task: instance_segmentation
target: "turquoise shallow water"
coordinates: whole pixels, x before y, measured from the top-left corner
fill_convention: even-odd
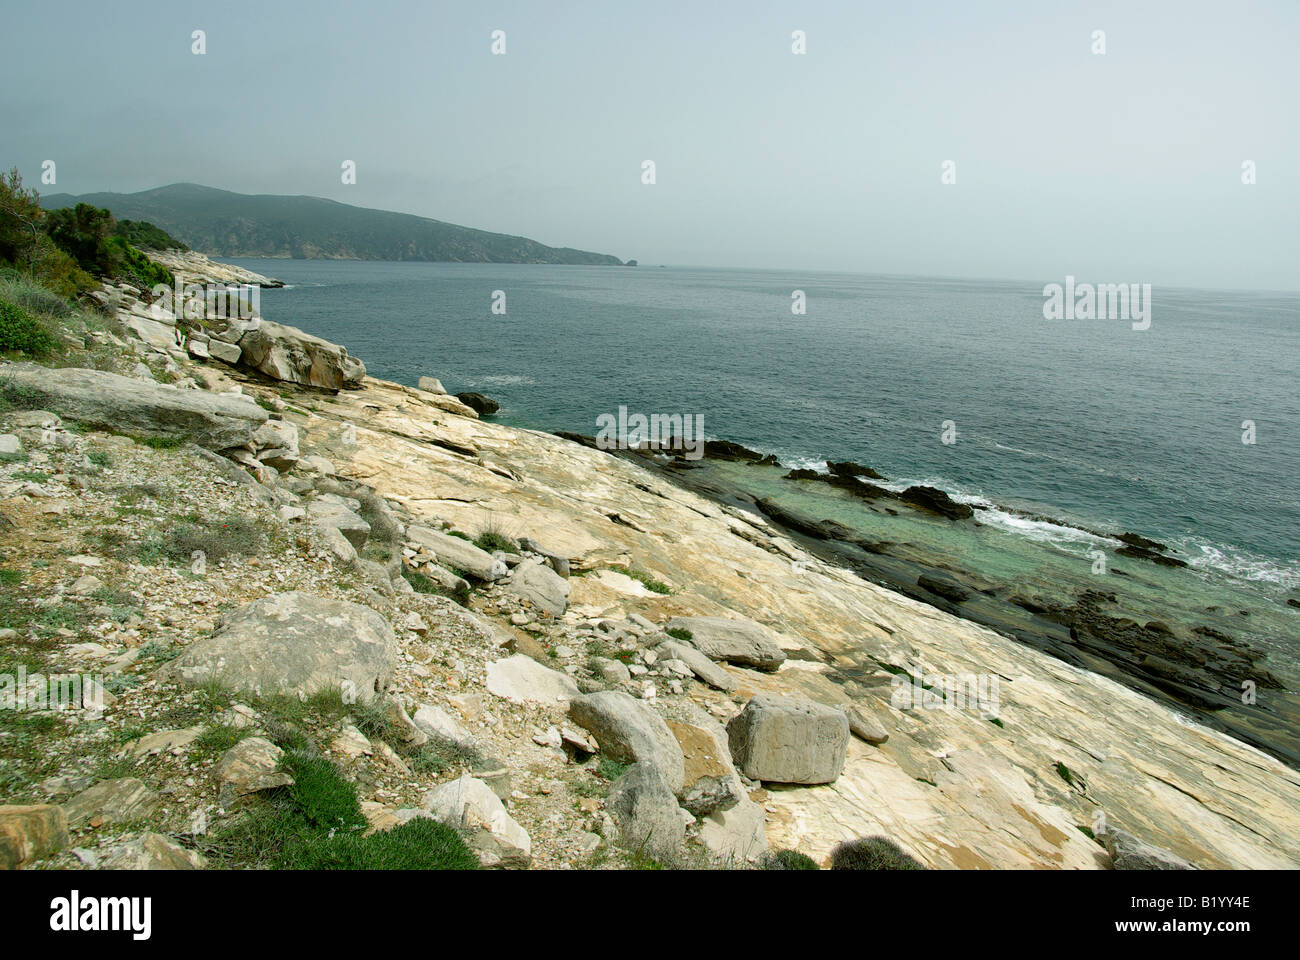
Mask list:
[[[1167,542],[1210,576],[1229,577],[1275,598],[1300,587],[1300,390],[1300,295],[1155,288],[1151,329],[1138,333],[1124,320],[1047,321],[1040,286],[1005,282],[761,271],[472,264],[249,260],[239,262],[292,285],[262,292],[265,315],[348,345],[375,375],[413,384],[422,373],[439,376],[450,391],[478,390],[502,402],[501,420],[521,425],[596,433],[596,417],[625,405],[633,412],[702,414],[707,435],[732,439],[799,465],[846,458],[870,465],[894,480],[931,483],[960,496],[1138,532]],[[1034,539],[1071,539],[1060,529],[994,513],[987,517]],[[795,288],[807,293],[807,315],[793,316],[789,305]],[[1242,421],[1255,421],[1257,443],[1242,444]],[[506,315],[490,312],[495,290],[506,293]],[[940,442],[945,420],[956,423],[957,443]]]

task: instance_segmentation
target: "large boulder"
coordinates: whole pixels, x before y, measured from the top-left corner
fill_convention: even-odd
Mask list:
[[[761,694],[752,698],[741,713],[732,719],[727,728],[732,755],[738,769],[751,779],[779,783],[817,784],[834,782],[844,767],[850,730],[847,716],[840,710],[800,698],[779,698]]]
[[[675,617],[664,625],[666,630],[682,629],[690,632],[692,645],[713,661],[723,661],[768,671],[776,670],[787,657],[770,631],[759,624],[749,620],[714,617]]]
[[[490,415],[496,413],[499,409],[499,403],[479,393],[473,392],[464,392],[456,395],[457,399],[480,415]]]
[[[504,561],[498,560],[469,541],[421,525],[413,524],[407,527],[406,535],[409,542],[433,555],[440,565],[454,567],[479,580],[486,581],[498,580],[506,576],[508,569]]]
[[[654,766],[648,763],[634,763],[612,786],[606,805],[619,829],[622,845],[631,851],[670,861],[679,853],[685,835],[685,820],[675,798],[674,791]]]
[[[425,797],[421,808],[430,816],[466,832],[466,842],[477,854],[485,867],[527,868],[531,861],[531,842],[527,833],[507,812],[501,800],[484,781],[465,775],[454,781],[433,788]]]
[[[536,608],[556,617],[562,616],[566,610],[570,588],[569,582],[550,567],[533,559],[524,559],[500,584],[505,590],[526,599]]]
[[[595,737],[603,754],[617,761],[628,763],[639,763],[653,768],[674,794],[682,791],[685,775],[683,753],[680,745],[663,719],[645,704],[620,691],[601,691],[575,698],[569,706],[569,717]]]
[[[733,765],[725,731],[715,723],[708,727],[669,719],[665,722],[681,747],[684,761],[684,779],[681,794],[682,806],[697,817],[733,806],[747,793]]]
[[[349,355],[346,348],[311,335],[297,328],[263,320],[240,336],[238,342],[241,352],[240,363],[274,379],[334,391],[360,388],[366,373],[363,362]]]
[[[215,679],[235,688],[256,693],[307,696],[328,688],[340,688],[365,703],[383,691],[395,665],[396,643],[392,629],[384,618],[366,606],[293,591],[271,595],[244,605],[229,616],[214,635],[196,641],[162,669],[162,673],[196,685]]]
[[[75,368],[52,369],[32,364],[12,364],[6,367],[3,376],[38,400],[42,407],[88,426],[146,436],[184,436],[204,447],[215,451],[250,444],[256,429],[267,421],[269,415],[249,397],[236,394],[220,394],[178,387],[95,370]]]
[[[30,862],[56,853],[70,841],[65,814],[59,806],[50,804],[26,806],[0,806],[0,870],[18,869]]]

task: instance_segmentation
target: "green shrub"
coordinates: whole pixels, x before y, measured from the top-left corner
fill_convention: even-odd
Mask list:
[[[924,866],[887,838],[878,836],[849,841],[841,844],[831,853],[831,870],[924,870]]]
[[[184,251],[190,249],[184,243],[172,237],[160,228],[149,222],[124,219],[116,222],[114,233],[135,247],[156,250],[178,249]]]
[[[477,546],[486,552],[491,553],[498,550],[509,553],[515,553],[518,548],[514,542],[499,532],[489,530],[480,534],[474,541]]]
[[[298,851],[294,868],[313,870],[471,870],[480,868],[479,862],[456,830],[447,825],[428,818],[420,817],[391,829],[366,836],[341,834],[326,842],[307,844]]]
[[[820,870],[818,864],[811,858],[804,854],[794,850],[782,849],[768,855],[762,862],[762,868],[766,870]]]
[[[0,352],[20,352],[36,358],[45,358],[57,344],[56,340],[34,315],[14,304],[0,300]]]
[[[667,635],[681,641],[690,642],[693,638],[693,633],[689,630],[682,628],[673,628],[666,630]]]
[[[177,523],[160,536],[146,540],[138,548],[138,554],[145,562],[157,562],[165,559],[180,562],[190,561],[196,552],[202,552],[206,561],[213,562],[233,555],[252,556],[261,552],[265,544],[265,533],[255,521],[233,514],[216,522],[185,522]]]

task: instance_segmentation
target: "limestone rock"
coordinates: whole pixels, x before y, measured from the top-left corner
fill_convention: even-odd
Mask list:
[[[653,769],[674,794],[682,790],[685,775],[682,748],[663,719],[648,706],[621,691],[601,691],[575,698],[568,709],[571,719],[595,737],[603,754],[617,761],[643,764]]]
[[[216,765],[213,772],[223,791],[238,796],[293,784],[293,778],[279,768],[284,754],[279,747],[262,737],[250,737],[241,741],[225,753]]]
[[[420,704],[412,719],[415,726],[429,738],[468,747],[474,746],[474,737],[464,728],[462,724],[445,711],[433,704]]]
[[[239,690],[307,696],[324,689],[339,688],[365,702],[384,690],[395,664],[396,641],[385,618],[366,606],[295,592],[273,594],[245,605],[232,613],[213,636],[202,638],[184,649],[180,656],[163,667],[164,675],[197,684],[218,678]]]
[[[359,388],[365,376],[365,366],[360,360],[349,355],[346,348],[306,333],[297,328],[263,320],[256,328],[247,330],[237,341],[241,351],[241,363],[277,380],[330,390]]]
[[[516,654],[508,658],[490,663],[487,668],[487,689],[493,694],[516,703],[535,702],[550,704],[571,700],[579,695],[578,687],[567,675],[548,669],[524,654]]]
[[[761,694],[752,698],[742,712],[730,721],[727,727],[731,751],[738,768],[751,779],[771,782],[808,784],[829,783],[837,779],[843,769],[849,736],[849,721],[843,712],[802,698],[779,698]]]
[[[431,376],[421,376],[418,381],[418,388],[423,391],[436,394],[443,395],[447,393],[439,379]]]
[[[527,833],[507,812],[501,800],[485,782],[469,776],[463,776],[455,781],[436,787],[427,794],[422,805],[423,810],[436,819],[467,831],[466,843],[478,853],[484,867],[527,868],[531,861],[531,842]]]
[[[526,599],[536,607],[556,617],[563,615],[567,607],[567,600],[570,590],[569,582],[560,576],[550,567],[531,559],[526,559],[518,564],[501,585],[503,589]]]
[[[874,716],[855,706],[845,704],[842,708],[848,720],[851,733],[866,742],[875,745],[879,745],[888,741],[889,735],[880,721]]]
[[[75,796],[62,805],[69,827],[79,827],[99,817],[106,823],[119,823],[147,816],[156,806],[159,800],[158,795],[141,781],[132,777],[102,781]]]
[[[19,806],[0,806],[0,870],[19,869],[33,860],[53,855],[67,845],[69,838],[66,816],[62,808],[52,804]]]
[[[254,431],[268,419],[267,412],[246,396],[185,389],[95,370],[76,368],[48,368],[25,363],[8,365],[5,372],[15,385],[35,393],[44,407],[92,427],[151,436],[183,436],[208,449],[219,450],[251,444]]]
[[[768,671],[776,670],[787,657],[768,629],[753,621],[715,617],[675,617],[665,625],[665,630],[684,629],[691,633],[691,644],[710,659]]]
[[[355,549],[359,550],[365,545],[370,533],[370,525],[361,517],[342,502],[340,498],[323,495],[306,504],[308,513],[319,526],[336,529],[345,536]]]
[[[452,566],[479,580],[488,581],[501,579],[507,575],[507,565],[470,542],[420,525],[413,524],[408,527],[407,538],[417,547],[423,548],[430,553],[442,564]]]
[[[673,790],[654,766],[648,763],[635,763],[612,786],[606,805],[619,829],[622,845],[631,851],[644,853],[661,860],[672,860],[680,850],[685,834],[685,824]]]
[[[669,719],[666,724],[680,745],[684,761],[684,779],[681,794],[683,807],[698,818],[718,810],[733,806],[746,796],[745,789],[733,765],[725,733],[719,725],[715,731],[699,726]]]
[[[726,692],[732,692],[736,687],[736,683],[727,671],[689,644],[673,641],[664,641],[655,651],[672,660],[678,660],[685,664],[692,674],[713,688]]]

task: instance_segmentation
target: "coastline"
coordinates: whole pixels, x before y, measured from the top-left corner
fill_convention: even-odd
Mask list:
[[[840,841],[883,832],[933,868],[1107,868],[1113,859],[1094,836],[1098,824],[1129,832],[1202,868],[1294,868],[1300,865],[1300,774],[1259,749],[1188,718],[1187,712],[973,621],[967,608],[929,592],[921,599],[872,581],[918,559],[886,552],[847,556],[763,516],[744,492],[631,456],[618,456],[551,434],[492,423],[448,396],[371,377],[341,348],[268,321],[240,333],[273,347],[226,363],[211,352],[223,330],[194,350],[160,342],[136,352],[169,359],[178,381],[153,393],[235,403],[294,440],[292,449],[255,444],[224,457],[187,448],[172,454],[93,432],[68,441],[69,457],[89,445],[112,450],[122,474],[226,497],[273,530],[285,549],[274,558],[230,559],[212,572],[222,601],[248,600],[301,583],[377,611],[397,626],[422,618],[423,627],[399,627],[391,686],[410,702],[437,706],[514,772],[511,812],[532,832],[536,865],[570,865],[608,813],[577,791],[584,772],[559,733],[572,718],[567,702],[503,695],[493,673],[522,657],[588,691],[625,692],[662,717],[706,732],[734,720],[758,694],[852,708],[884,729],[885,739],[849,738],[843,769],[831,783],[804,786],[749,781],[736,805],[697,817],[689,836],[754,864],[761,849],[797,849],[822,862]],[[420,559],[412,526],[529,541],[572,573],[557,613],[519,602],[489,573],[458,604],[405,593],[385,567],[343,547],[316,520],[326,503],[377,495],[406,533],[395,558],[399,570]],[[698,682],[665,666],[650,643],[678,616],[752,621],[784,654],[777,669],[720,661],[713,683]],[[213,624],[195,625],[189,583],[175,573],[152,599],[165,609],[131,632],[114,629],[97,640],[111,655],[126,657],[153,631],[183,652],[212,637]],[[383,761],[378,740],[346,760],[366,791],[367,817],[390,826],[428,784]],[[998,679],[996,713],[923,702],[897,705],[899,686],[930,688],[953,676]],[[45,522],[31,504],[76,497],[75,471],[58,447],[42,455],[57,466],[43,489],[5,488],[6,506],[21,515],[15,538]],[[147,680],[123,697],[123,707],[150,706],[181,696],[170,675],[131,655],[125,669]],[[156,574],[111,551],[94,568],[103,579],[146,586]],[[612,680],[592,668],[615,636],[640,673]],[[87,483],[108,514],[123,490],[111,471]],[[278,363],[274,338],[314,353],[309,368]],[[65,569],[34,569],[32,595],[59,587]]]

